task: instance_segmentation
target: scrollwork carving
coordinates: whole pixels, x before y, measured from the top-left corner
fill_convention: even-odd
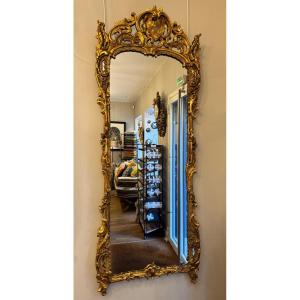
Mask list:
[[[104,119],[104,126],[101,141],[102,155],[101,153],[102,171],[104,178],[104,196],[100,208],[102,218],[101,225],[97,232],[98,239],[96,261],[97,280],[99,284],[98,291],[105,295],[109,284],[113,282],[138,278],[149,278],[181,272],[188,273],[192,281],[196,282],[200,259],[200,246],[199,225],[195,216],[196,201],[193,190],[193,176],[196,171],[195,165],[196,161],[195,153],[196,141],[194,136],[193,121],[196,116],[200,83],[199,40],[200,35],[196,35],[191,44],[181,27],[175,22],[171,22],[164,10],[155,7],[138,15],[132,13],[130,19],[124,19],[116,24],[107,34],[104,23],[98,21],[97,34],[98,43],[96,47],[96,78],[98,86],[98,95],[97,102],[100,106]],[[187,70],[188,124],[188,161],[186,166],[188,201],[188,264],[160,267],[152,263],[143,269],[117,274],[111,273],[110,231],[109,227],[110,221],[109,207],[110,203],[110,175],[111,171],[109,131],[110,125],[110,60],[123,52],[137,52],[151,56],[165,55],[178,60]]]

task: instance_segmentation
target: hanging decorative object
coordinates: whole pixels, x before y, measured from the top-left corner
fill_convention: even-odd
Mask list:
[[[158,91],[156,97],[153,101],[153,105],[155,113],[156,122],[157,130],[158,128],[158,133],[160,137],[164,137],[166,133],[167,121],[167,111],[166,106],[164,101],[160,96]]]
[[[140,144],[144,144],[144,129],[141,125],[139,128],[138,126],[138,133]]]

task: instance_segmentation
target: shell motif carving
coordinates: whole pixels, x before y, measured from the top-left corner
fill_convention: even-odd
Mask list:
[[[196,35],[191,44],[181,27],[175,22],[171,22],[164,10],[155,7],[138,15],[132,13],[130,18],[126,18],[117,23],[110,31],[106,33],[104,23],[98,22],[97,32],[96,61],[96,78],[98,86],[98,95],[97,102],[100,106],[104,121],[103,131],[101,135],[101,145],[102,151],[101,155],[102,171],[104,178],[104,196],[99,208],[102,218],[100,227],[97,233],[98,238],[96,258],[96,276],[99,286],[98,291],[105,295],[110,283],[132,279],[157,277],[179,272],[188,273],[193,283],[196,281],[200,260],[200,247],[199,224],[196,219],[195,213],[196,201],[193,189],[193,176],[196,171],[195,165],[196,161],[195,153],[196,145],[196,140],[194,136],[193,121],[196,116],[200,81],[199,40],[200,35]],[[137,52],[149,56],[165,55],[178,60],[187,70],[188,124],[188,161],[186,166],[188,201],[188,263],[186,264],[163,267],[158,266],[153,263],[148,265],[143,269],[112,275],[111,268],[110,235],[110,216],[109,212],[110,200],[110,175],[111,171],[109,131],[110,125],[110,60],[123,52]]]
[[[149,40],[153,43],[160,40],[166,39],[170,34],[171,26],[170,21],[166,14],[161,10],[155,7],[152,11],[148,11],[144,13],[138,18],[137,22],[137,26],[143,34],[145,34]]]

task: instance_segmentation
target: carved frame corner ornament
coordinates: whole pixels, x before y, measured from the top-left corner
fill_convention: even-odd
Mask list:
[[[151,9],[138,14],[132,13],[129,19],[125,18],[116,24],[109,32],[105,32],[105,24],[98,21],[97,35],[98,43],[96,47],[96,78],[98,86],[98,95],[97,102],[100,106],[104,119],[104,126],[101,141],[102,152],[101,159],[104,178],[104,197],[99,208],[102,218],[100,227],[97,232],[98,239],[96,257],[96,264],[98,291],[105,295],[110,283],[139,278],[147,278],[175,273],[188,273],[192,282],[196,282],[200,259],[200,247],[199,224],[196,219],[195,210],[197,205],[193,190],[193,176],[196,171],[195,165],[196,159],[195,155],[196,141],[194,134],[193,123],[198,109],[197,104],[200,81],[199,39],[200,35],[196,35],[191,43],[181,27],[175,22],[171,22],[167,14],[155,6]],[[110,176],[111,171],[109,130],[110,126],[110,60],[123,52],[137,52],[149,56],[157,57],[161,55],[173,58],[180,62],[187,71],[188,125],[188,159],[186,167],[188,200],[188,264],[173,265],[165,267],[158,266],[153,263],[148,265],[144,269],[125,272],[118,274],[112,274],[111,266],[110,233]]]

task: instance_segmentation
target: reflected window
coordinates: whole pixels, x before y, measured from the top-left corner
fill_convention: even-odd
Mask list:
[[[170,119],[171,130],[170,139],[170,180],[170,216],[169,220],[170,224],[170,238],[172,245],[180,256],[180,262],[186,264],[188,252],[187,227],[187,213],[188,209],[187,200],[186,172],[187,156],[187,97],[185,96],[178,100],[178,99],[171,104]],[[180,103],[180,110],[178,107]]]
[[[177,215],[178,210],[177,187],[177,173],[178,175],[177,168],[178,164],[177,153],[178,126],[177,117],[177,101],[171,104],[171,120],[170,149],[170,155],[171,153],[170,162],[170,201],[170,208],[171,212],[170,217],[170,238],[174,247],[177,249],[178,239],[178,228],[177,224],[178,214]]]
[[[186,172],[187,156],[187,96],[182,98],[182,112],[180,115],[180,124],[181,122],[180,129],[181,129],[180,136],[180,143],[181,165],[180,184],[181,202],[181,206],[180,210],[181,216],[181,237],[182,235],[181,242],[181,261],[186,262],[188,252],[187,233],[187,213],[188,209],[187,200]]]

